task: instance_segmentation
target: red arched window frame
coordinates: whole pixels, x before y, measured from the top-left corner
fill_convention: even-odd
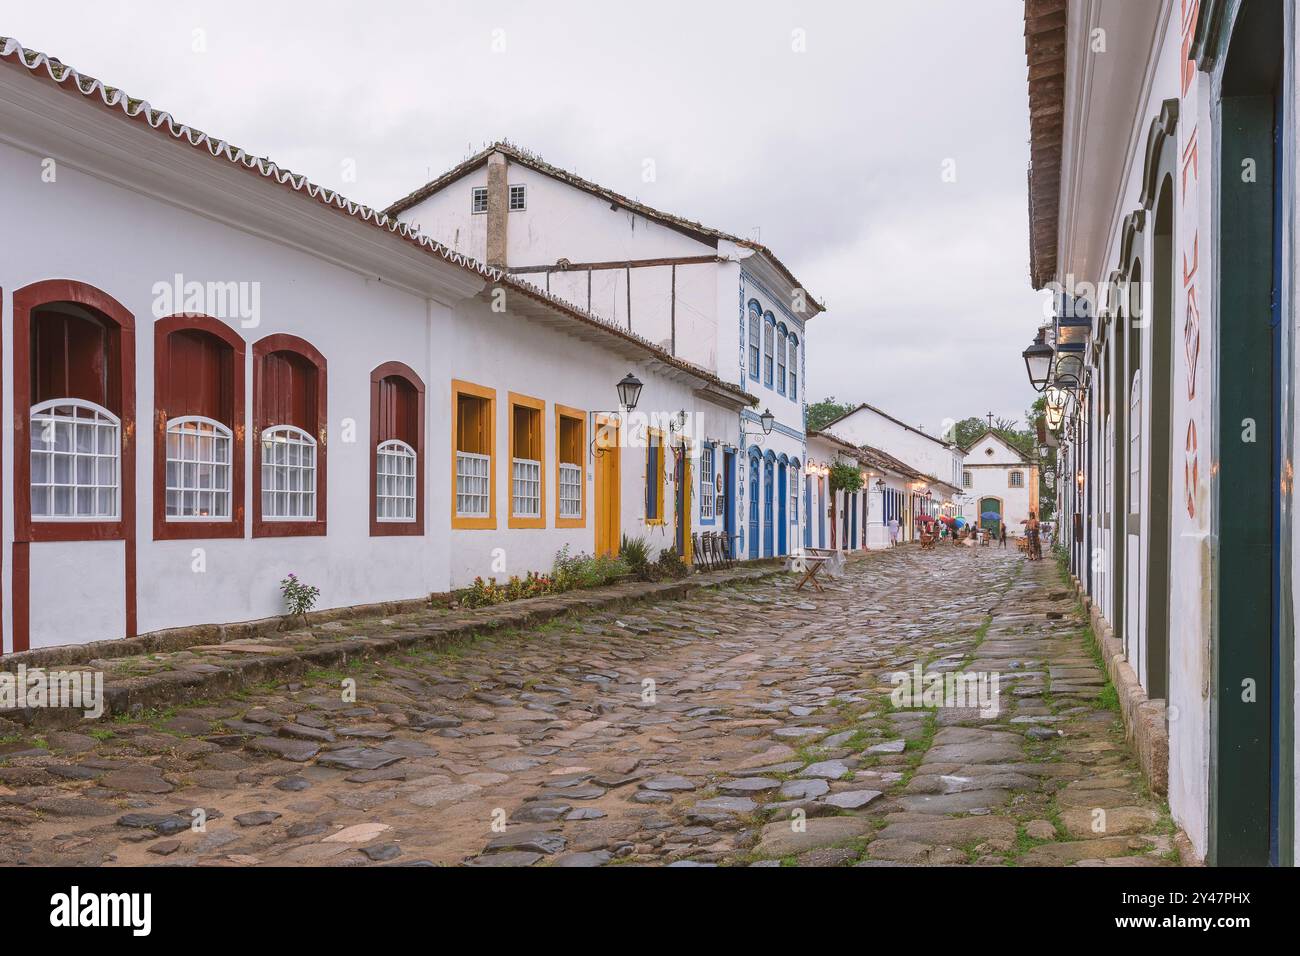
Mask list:
[[[30,618],[30,543],[47,541],[123,540],[124,548],[126,636],[133,636],[137,631],[135,497],[135,317],[111,295],[89,284],[66,278],[38,281],[13,292],[14,444],[13,482],[14,539],[12,566],[13,611],[13,651],[28,650]],[[31,511],[30,417],[32,404],[32,314],[41,307],[66,302],[94,311],[105,323],[106,398],[120,422],[119,473],[120,500],[118,520],[33,522]]]
[[[253,344],[253,377],[252,486],[253,538],[326,535],[327,494],[327,364],[323,355],[305,339],[289,334],[272,334]],[[284,424],[295,425],[310,434],[316,441],[316,481],[315,518],[308,520],[264,520],[262,504],[262,434],[264,429]],[[284,364],[278,359],[284,359],[311,373],[312,382],[302,381],[306,387],[292,396],[288,394],[293,383],[285,380],[283,372]],[[290,404],[294,406],[291,414],[284,413]]]
[[[370,377],[371,406],[370,417],[370,532],[372,536],[420,535],[424,533],[425,483],[425,384],[409,366],[399,362],[387,362],[373,370]],[[415,521],[381,521],[378,516],[378,446],[388,440],[400,440],[411,446],[415,453]]]
[[[245,535],[245,374],[246,344],[244,338],[227,324],[207,315],[185,314],[162,318],[155,323],[154,348],[155,414],[154,442],[153,509],[154,539],[239,538]],[[168,521],[166,511],[167,424],[172,419],[201,411],[231,428],[231,517],[212,521]],[[217,369],[178,368],[187,359],[177,354],[175,333],[201,332],[219,341],[228,350]]]

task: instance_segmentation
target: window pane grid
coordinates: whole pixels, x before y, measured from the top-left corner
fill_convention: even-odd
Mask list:
[[[512,462],[512,515],[516,517],[539,517],[541,513],[541,465],[539,461],[515,458]]]
[[[792,341],[789,347],[789,354],[788,358],[789,366],[789,397],[793,400],[798,398],[798,363],[797,352],[798,346],[796,342]]]
[[[165,515],[168,521],[223,520],[231,516],[232,492],[231,478],[232,436],[230,429],[214,420],[196,417],[172,419],[167,425],[166,460]]]
[[[118,517],[120,435],[118,419],[98,406],[78,400],[56,400],[35,405],[31,412],[31,512],[33,520],[112,520]]]
[[[561,463],[559,467],[559,517],[566,518],[580,518],[582,513],[582,476],[580,466],[568,463]]]
[[[713,447],[704,447],[701,452],[701,519],[713,519],[714,513]]]
[[[764,384],[768,387],[773,387],[774,339],[775,330],[773,325],[765,322],[764,331]]]
[[[413,449],[404,442],[392,440],[380,444],[377,449],[376,498],[376,517],[378,521],[401,522],[414,522],[416,518],[416,455]]]
[[[490,477],[490,461],[489,456],[466,452],[458,452],[456,463],[456,514],[462,517],[487,517],[489,513]]]
[[[263,431],[261,442],[261,482],[262,518],[269,521],[316,520],[316,441],[304,431],[293,426],[276,426]]]

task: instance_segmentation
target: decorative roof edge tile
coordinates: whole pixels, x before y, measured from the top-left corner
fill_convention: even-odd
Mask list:
[[[398,237],[451,264],[498,285],[517,290],[571,318],[615,336],[646,351],[653,358],[756,405],[758,398],[708,371],[668,353],[650,341],[583,310],[538,287],[446,247],[390,215],[349,199],[335,190],[315,184],[306,177],[279,166],[268,158],[252,156],[242,149],[175,120],[171,113],[153,108],[148,101],[132,97],[41,52],[25,48],[13,37],[0,36],[0,60],[24,67],[34,78],[47,78],[62,88],[74,89],[90,100],[96,99],[125,119],[139,121],[179,142],[207,152],[212,157],[252,171],[324,205],[331,206],[360,221]]]

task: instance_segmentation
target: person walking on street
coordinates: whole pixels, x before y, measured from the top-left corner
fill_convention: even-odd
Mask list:
[[[891,516],[888,524],[891,543],[891,547],[897,546],[899,542],[899,523],[896,516]]]
[[[1039,522],[1036,516],[1035,512],[1031,511],[1026,522],[1026,529],[1028,540],[1028,556],[1029,560],[1037,560],[1041,559],[1041,552]]]
[[[1000,543],[1002,548],[1005,550],[1007,541],[1007,532],[1005,522],[1001,522],[1000,527]]]

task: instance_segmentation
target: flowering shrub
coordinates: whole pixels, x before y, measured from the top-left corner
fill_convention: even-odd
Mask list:
[[[298,619],[305,619],[305,615],[313,608],[320,594],[320,589],[300,581],[294,573],[290,572],[287,577],[280,582],[280,588],[284,596],[287,614],[291,620]]]

